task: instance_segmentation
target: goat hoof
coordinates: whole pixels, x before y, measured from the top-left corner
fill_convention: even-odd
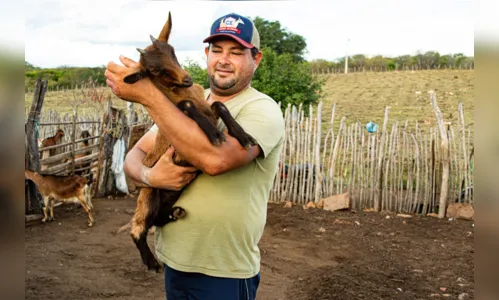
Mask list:
[[[247,135],[242,137],[239,141],[242,146],[246,149],[250,149],[253,146],[258,144],[256,142],[251,136]]]
[[[222,143],[226,141],[225,134],[224,136],[223,132],[217,131],[212,135],[214,136],[210,136],[209,139],[212,144],[218,146],[222,144]]]
[[[162,269],[161,265],[154,259],[151,259],[147,264],[149,272],[150,271],[155,271],[156,273],[160,273]]]
[[[88,223],[88,227],[93,227],[93,223]]]
[[[230,131],[229,130],[229,134],[237,139],[240,145],[246,149],[250,149],[252,146],[257,145],[257,143],[255,139],[250,135],[248,133],[244,132],[242,128],[237,128]]]
[[[179,207],[173,207],[173,211],[172,216],[173,214],[173,220],[175,220],[180,219],[185,217],[187,213],[186,212],[183,208]]]

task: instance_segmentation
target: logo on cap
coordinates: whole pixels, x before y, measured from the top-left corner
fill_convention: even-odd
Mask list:
[[[231,31],[235,32],[240,35],[241,31],[237,28],[239,24],[244,24],[243,20],[240,18],[236,19],[232,17],[228,17],[226,18],[222,18],[220,21],[220,26],[216,31],[217,33],[223,31]]]

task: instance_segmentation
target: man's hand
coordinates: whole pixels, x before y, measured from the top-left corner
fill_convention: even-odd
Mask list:
[[[148,106],[148,100],[154,99],[154,95],[160,91],[153,85],[153,84],[149,78],[144,78],[133,84],[128,84],[124,82],[124,78],[129,75],[139,71],[139,63],[136,62],[124,56],[120,56],[120,60],[124,66],[119,65],[111,61],[107,65],[105,73],[107,85],[111,88],[114,94],[120,98],[127,101],[140,103],[145,106]]]
[[[154,167],[147,169],[145,176],[151,187],[178,191],[191,182],[196,176],[197,169],[194,167],[184,167],[173,164],[173,156],[175,151],[173,147],[170,147],[161,157]]]

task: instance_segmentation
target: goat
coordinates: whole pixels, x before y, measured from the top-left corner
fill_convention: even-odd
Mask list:
[[[150,37],[153,44],[144,49],[137,49],[140,53],[139,70],[125,77],[124,82],[132,84],[143,78],[147,77],[181,110],[198,124],[213,145],[219,145],[226,140],[224,134],[217,129],[216,124],[220,117],[227,127],[229,134],[237,139],[240,144],[247,149],[256,144],[254,138],[247,134],[231,115],[229,111],[223,103],[215,102],[210,106],[204,98],[204,88],[200,85],[194,84],[190,75],[179,65],[173,48],[168,42],[172,24],[170,12],[168,18],[158,38]],[[153,226],[161,227],[172,221],[185,217],[187,212],[182,208],[174,205],[180,196],[185,187],[179,191],[166,190],[143,187],[138,197],[135,212],[132,218],[130,234],[140,253],[143,262],[149,270],[154,270],[158,272],[161,268],[148,246],[146,238],[149,229]],[[170,144],[164,135],[159,131],[155,140],[155,144],[151,152],[146,155],[142,161],[145,166],[152,167],[166,151]],[[185,166],[192,165],[177,154],[173,157],[175,164]]]
[[[78,203],[78,201],[88,214],[89,221],[87,226],[92,227],[94,223],[93,208],[90,191],[87,179],[78,175],[68,176],[42,175],[36,172],[28,170],[25,170],[25,178],[29,179],[34,182],[43,198],[44,204],[43,210],[44,216],[42,220],[43,223],[54,220],[54,215],[53,211],[54,207],[54,201],[66,203]],[[50,205],[50,217],[48,212]]]
[[[64,131],[62,129],[58,129],[55,135],[44,139],[40,144],[40,147],[45,147],[54,146],[58,144],[62,139],[64,135]],[[56,154],[58,149],[49,149],[51,150],[46,150],[42,152],[41,159],[49,158],[47,157],[53,156]],[[47,169],[47,168],[51,166],[51,164],[47,165],[48,164],[44,164],[40,167],[42,171]]]
[[[90,141],[88,138],[92,137],[91,136],[90,132],[87,130],[83,130],[80,135],[80,138],[85,140],[81,142],[80,147],[83,148],[90,146]],[[92,150],[87,150],[87,151],[75,155],[75,159],[78,159],[89,155],[92,154]],[[90,174],[91,177],[93,175],[92,174],[88,168],[87,170],[79,171],[75,171],[75,174],[78,175],[82,176],[85,174]],[[81,168],[89,167],[91,163],[89,162],[85,162],[87,163],[81,163],[77,165],[80,169]],[[90,176],[90,181],[92,181],[92,179]]]
[[[64,136],[64,132],[62,129],[58,129],[55,135],[51,137],[45,138],[41,143],[41,147],[45,147],[54,146],[61,141],[63,136]],[[50,156],[52,156],[56,154],[56,149],[51,149],[49,150]]]

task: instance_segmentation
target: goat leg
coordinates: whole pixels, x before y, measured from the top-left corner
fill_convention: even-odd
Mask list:
[[[149,270],[154,270],[158,273],[161,268],[147,244],[147,235],[148,231],[152,226],[153,221],[150,208],[151,202],[158,202],[157,195],[153,195],[157,192],[157,189],[149,188],[142,188],[137,203],[136,210],[131,222],[131,229],[130,234],[140,254],[143,264],[146,265]]]
[[[87,213],[88,215],[88,227],[92,227],[94,223],[94,217],[93,219],[92,209],[89,203],[86,202],[86,200],[85,195],[79,195],[78,198],[80,204]]]
[[[142,261],[148,268],[150,270],[156,270],[157,273],[161,268],[147,244],[147,236],[148,230],[152,227],[153,221],[151,206],[157,205],[156,202],[160,202],[157,196],[157,190],[149,187],[143,187],[140,191],[137,201],[137,205],[131,221],[130,235],[140,253]],[[158,132],[153,150],[146,155],[142,161],[143,164],[148,167],[152,167],[160,159],[161,155],[165,153],[169,144],[165,137],[159,132]]]
[[[182,111],[189,117],[194,120],[206,135],[212,144],[217,146],[226,141],[225,135],[220,131],[218,129],[215,124],[214,124],[204,115],[199,112],[194,105],[193,101],[187,100],[183,100],[176,105]]]
[[[44,215],[44,219],[43,217],[42,221],[44,224],[48,219],[48,207],[50,199],[50,196],[43,196],[43,201],[44,205],[43,210],[42,208]]]
[[[242,146],[247,149],[251,148],[252,146],[258,144],[253,137],[247,133],[243,129],[232,116],[226,106],[222,102],[216,101],[211,106],[212,110],[216,115],[222,119],[228,130],[229,135],[230,135],[237,139]]]

